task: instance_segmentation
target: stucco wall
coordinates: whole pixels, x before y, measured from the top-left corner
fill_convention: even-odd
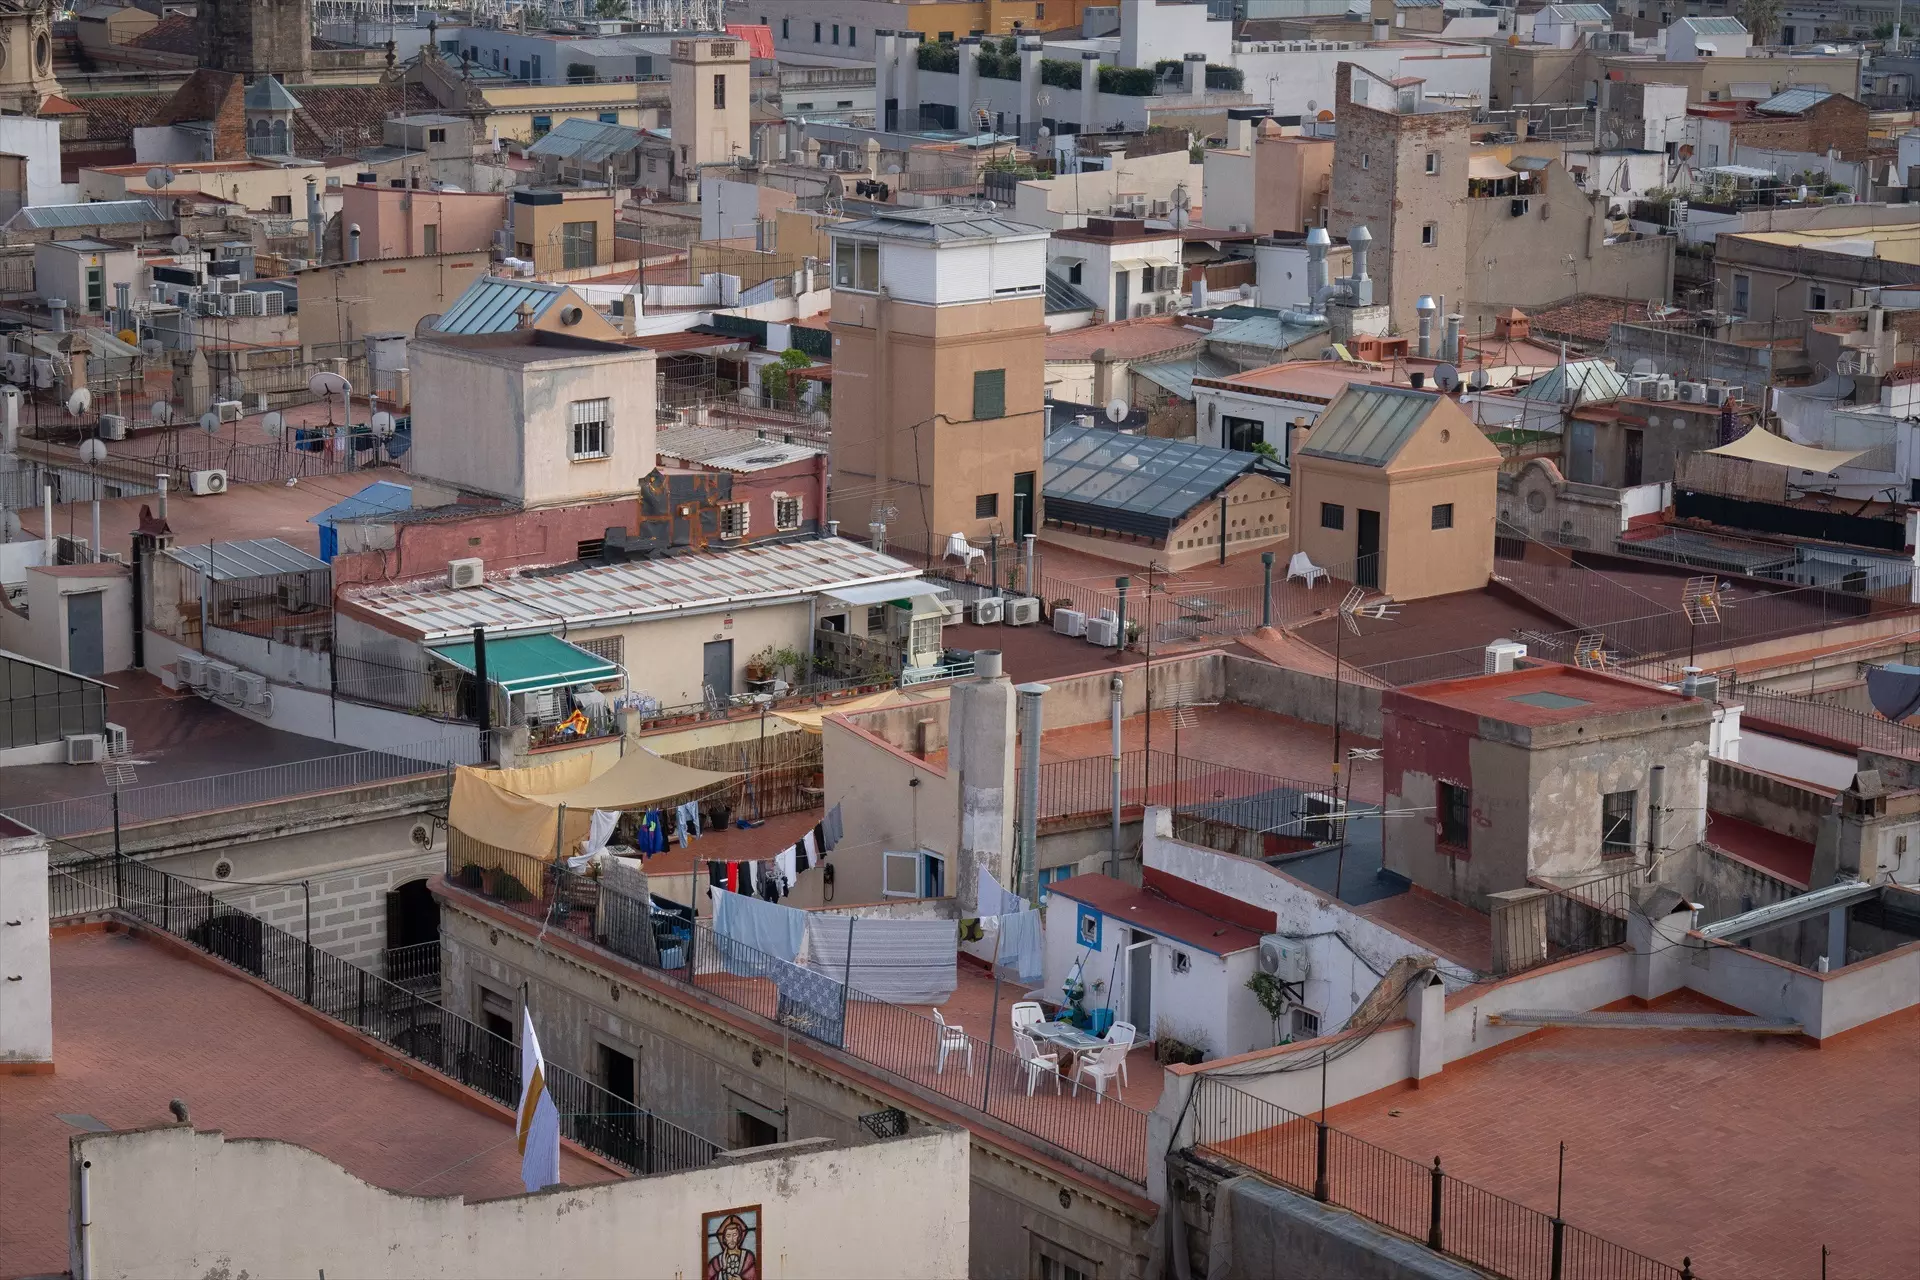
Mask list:
[[[341,1276],[612,1276],[680,1277],[704,1274],[702,1214],[758,1204],[763,1241],[761,1276],[924,1277],[931,1280],[968,1274],[967,1134],[954,1128],[851,1147],[794,1150],[717,1163],[705,1169],[467,1204],[459,1197],[414,1197],[369,1185],[311,1150],[270,1139],[228,1139],[222,1132],[170,1127],[88,1136],[73,1149],[74,1175],[89,1161],[91,1276],[304,1275],[322,1260]]]
[[[45,839],[35,834],[0,839],[0,908],[8,923],[0,929],[0,972],[6,975],[0,986],[0,1062],[47,1062],[54,1054],[51,994],[51,953],[49,945],[48,846]]]

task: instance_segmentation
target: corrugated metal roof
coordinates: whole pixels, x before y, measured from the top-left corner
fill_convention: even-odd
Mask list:
[[[1302,455],[1383,467],[1392,461],[1440,399],[1440,395],[1391,386],[1363,386],[1351,384],[1313,425]]]
[[[1318,332],[1330,331],[1328,323],[1310,324],[1292,323],[1275,314],[1248,317],[1223,325],[1217,325],[1208,336],[1209,343],[1227,343],[1261,347],[1282,351]]]
[[[1047,434],[1043,493],[1050,517],[1123,531],[1163,535],[1197,506],[1209,500],[1242,475],[1259,469],[1280,476],[1282,467],[1261,455],[1217,448],[1186,441],[1128,435],[1100,427],[1061,426]]]
[[[523,302],[531,307],[534,319],[539,319],[566,291],[566,286],[535,281],[485,276],[471,284],[437,321],[435,327],[440,332],[459,334],[485,334],[507,332],[517,326],[517,310]]]
[[[862,582],[917,577],[917,570],[902,561],[845,539],[829,538],[728,551],[691,553],[662,559],[514,577],[490,577],[483,587],[455,590],[437,579],[362,588],[347,595],[356,605],[409,628],[428,641],[465,635],[478,625],[493,633],[520,634],[550,632],[557,627],[597,626],[691,610],[749,606],[799,598]]]
[[[88,328],[75,331],[83,335],[93,355],[102,359],[130,360],[140,357],[141,353],[137,347],[126,343],[103,328]],[[27,344],[50,357],[62,354],[61,345],[67,335],[41,331],[28,331]]]
[[[1690,17],[1681,19],[1673,25],[1684,26],[1696,34],[1721,35],[1747,34],[1747,29],[1737,18],[1726,16],[1713,16],[1711,17]]]
[[[339,522],[411,509],[412,493],[410,486],[387,481],[377,481],[309,518],[309,523],[330,526]]]
[[[1046,236],[1046,229],[1034,225],[1011,221],[983,211],[954,207],[906,208],[872,217],[833,224],[827,228],[832,236],[869,236],[937,243],[947,243],[1018,236]]]
[[[1519,399],[1572,406],[1615,400],[1625,393],[1625,380],[1607,360],[1594,359],[1577,361],[1557,366],[1513,394]]]
[[[1799,115],[1835,95],[1830,91],[1818,88],[1799,87],[1786,90],[1756,105],[1754,109],[1761,113],[1777,115]]]
[[[623,155],[639,145],[643,136],[641,130],[616,124],[570,118],[561,122],[527,151],[530,156],[570,160],[583,164],[601,164],[616,156]]]
[[[197,546],[170,548],[164,553],[170,558],[213,580],[226,581],[328,569],[327,564],[315,556],[276,538],[209,543]]]
[[[759,437],[754,432],[737,429],[692,426],[675,428],[658,432],[655,453],[737,472],[746,472],[780,466],[814,457],[826,451],[815,446]]]
[[[1602,4],[1562,4],[1549,6],[1542,14],[1536,17],[1536,26],[1540,25],[1540,18],[1549,17],[1558,20],[1547,25],[1572,24],[1587,22],[1611,23],[1611,12]]]
[[[1230,377],[1240,369],[1237,363],[1206,353],[1185,359],[1132,365],[1131,372],[1150,381],[1182,400],[1190,401],[1194,398],[1193,379],[1198,376],[1217,378]]]
[[[30,205],[19,209],[7,223],[7,229],[39,229],[126,224],[169,220],[150,199],[129,200],[49,205]]]

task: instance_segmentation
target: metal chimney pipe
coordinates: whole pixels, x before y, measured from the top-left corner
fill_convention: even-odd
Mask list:
[[[1352,278],[1356,280],[1365,280],[1369,278],[1366,268],[1368,248],[1372,237],[1365,225],[1353,227],[1348,236],[1348,242],[1352,252]]]
[[[1002,678],[1003,669],[1002,662],[1002,651],[995,649],[982,649],[974,652],[974,673],[977,679],[985,681]]]
[[[1307,284],[1309,292],[1309,308],[1317,310],[1329,288],[1327,257],[1331,242],[1329,234],[1324,227],[1314,227],[1309,230],[1305,241],[1308,260],[1307,271]]]
[[[134,327],[130,301],[130,282],[115,282],[116,306],[120,328],[127,329]]]
[[[1664,852],[1663,841],[1664,794],[1665,788],[1665,765],[1656,764],[1651,767],[1648,782],[1648,808],[1647,833],[1649,860],[1648,864],[1649,874],[1657,865]]]
[[[44,563],[50,566],[57,563],[57,547],[53,515],[54,505],[52,485],[43,485],[43,536],[45,556]]]
[[[1427,359],[1432,357],[1432,325],[1434,316],[1438,310],[1438,302],[1430,295],[1421,295],[1416,302],[1418,325],[1417,354],[1419,358]]]
[[[1387,42],[1390,37],[1389,23],[1385,19],[1377,18],[1372,21],[1372,39],[1376,42]]]
[[[1118,859],[1121,841],[1122,789],[1122,748],[1124,713],[1124,679],[1116,674],[1110,680],[1111,766],[1110,856],[1107,873],[1116,880],[1119,876]]]
[[[1445,317],[1445,334],[1442,347],[1442,361],[1457,364],[1461,361],[1461,339],[1464,316],[1455,312]]]
[[[168,514],[168,497],[170,478],[169,474],[163,472],[156,475],[157,495],[157,516],[160,521],[166,521]]]
[[[472,631],[474,666],[476,719],[478,730],[481,763],[493,762],[491,716],[492,710],[486,647],[485,627],[475,626]]]
[[[316,180],[310,177],[306,181],[306,211],[309,239],[309,256],[317,265],[324,257],[323,237],[325,220]]]
[[[18,441],[20,394],[17,388],[9,385],[0,388],[0,404],[3,404],[3,430],[0,430],[0,453],[10,454],[16,451]]]
[[[360,257],[360,245],[361,229],[358,223],[349,225],[348,234],[349,241],[348,252],[348,261],[358,261]]]
[[[1036,853],[1039,794],[1039,771],[1043,725],[1043,697],[1049,691],[1046,684],[1029,683],[1017,686],[1019,745],[1018,804],[1015,833],[1015,867],[1020,896],[1037,903]],[[997,676],[1000,651],[991,651]]]
[[[48,298],[47,303],[50,314],[52,328],[54,333],[64,333],[67,329],[66,316],[67,300],[59,298]]]
[[[1030,533],[1024,535],[1024,573],[1023,584],[1025,595],[1035,596],[1039,594],[1035,578],[1035,559],[1037,535]]]

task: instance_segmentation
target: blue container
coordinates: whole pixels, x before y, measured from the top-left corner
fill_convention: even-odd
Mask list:
[[[1090,1032],[1097,1037],[1105,1037],[1110,1030],[1115,1019],[1113,1011],[1108,1008],[1098,1008],[1090,1011]]]

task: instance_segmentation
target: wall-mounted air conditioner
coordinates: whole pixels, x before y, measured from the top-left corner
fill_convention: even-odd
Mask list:
[[[1016,597],[1006,601],[1005,624],[1011,626],[1023,626],[1036,624],[1040,620],[1041,610],[1041,602],[1035,597]]]
[[[1076,638],[1085,635],[1087,624],[1087,616],[1082,612],[1074,609],[1056,608],[1052,616],[1053,629],[1060,634]]]
[[[988,625],[1002,622],[1005,610],[1005,602],[999,597],[984,596],[972,602],[969,608],[969,618],[975,625]]]
[[[453,589],[470,589],[480,586],[484,581],[484,560],[480,558],[461,558],[448,561],[448,586]]]

